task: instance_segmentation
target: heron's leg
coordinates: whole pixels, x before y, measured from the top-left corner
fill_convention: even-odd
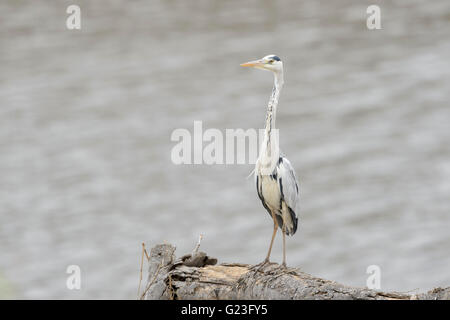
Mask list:
[[[274,228],[272,237],[269,248],[267,255],[264,261],[264,263],[268,263],[270,260],[270,256],[273,244],[278,228],[278,224],[276,219],[272,211],[272,215],[274,223]]]
[[[282,267],[285,268],[286,268],[286,247],[285,238],[286,236],[285,227],[284,225],[282,230],[283,236],[283,258]]]
[[[270,245],[266,258],[260,263],[256,265],[249,269],[256,269],[257,272],[259,270],[271,261],[269,261],[273,244],[277,231],[278,227],[278,223],[273,212],[271,210],[272,219],[273,217],[274,226],[272,238],[270,244]]]

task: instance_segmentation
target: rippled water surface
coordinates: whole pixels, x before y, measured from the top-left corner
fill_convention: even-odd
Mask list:
[[[262,128],[272,83],[271,74],[240,68],[238,64],[273,52],[282,58],[286,71],[277,120],[282,148],[293,164],[301,181],[302,206],[299,232],[288,240],[288,263],[314,275],[357,286],[366,286],[366,267],[380,265],[382,290],[424,291],[433,287],[450,285],[450,105],[450,2],[446,0],[426,1],[393,1],[381,4],[382,30],[370,31],[366,29],[366,7],[373,2],[351,0],[339,1],[171,1],[78,1],[82,11],[82,30],[70,31],[65,28],[67,1],[1,1],[0,5],[0,296],[10,298],[136,298],[141,241],[149,246],[166,241],[175,244],[180,255],[192,249],[200,233],[205,234],[201,248],[221,261],[251,263],[263,260],[273,227],[256,194],[252,179],[246,179],[253,165],[174,165],[171,161],[171,132],[178,127],[192,131],[194,120],[203,120],[203,128]],[[82,290],[73,292],[66,288],[67,265],[80,265],[82,272]],[[272,259],[281,261],[281,242],[278,237]]]

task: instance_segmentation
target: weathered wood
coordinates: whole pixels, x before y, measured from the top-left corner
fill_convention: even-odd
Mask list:
[[[444,289],[436,288],[427,293],[415,295],[394,292],[388,293],[363,288],[346,286],[335,282],[315,277],[296,269],[289,269],[282,271],[277,264],[269,264],[259,271],[250,265],[242,264],[229,264],[215,265],[217,260],[208,256],[204,253],[195,251],[177,260],[175,258],[175,247],[169,244],[156,245],[151,251],[149,263],[149,272],[146,289],[142,295],[143,299],[270,299],[363,299],[378,300],[382,299],[401,300],[427,299],[438,300],[450,300],[450,286]]]

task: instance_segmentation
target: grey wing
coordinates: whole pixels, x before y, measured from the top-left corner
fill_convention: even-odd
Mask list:
[[[281,155],[279,161],[277,168],[277,174],[279,182],[280,193],[283,200],[287,206],[291,217],[292,223],[290,230],[288,230],[290,234],[294,234],[297,228],[297,224],[298,218],[300,197],[299,190],[299,184],[292,166],[288,159]]]

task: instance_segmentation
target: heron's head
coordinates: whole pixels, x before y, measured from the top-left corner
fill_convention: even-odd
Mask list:
[[[283,68],[283,64],[278,56],[274,55],[268,55],[258,60],[251,61],[241,64],[242,67],[252,67],[265,70],[271,71],[275,73],[279,73],[282,72]]]

